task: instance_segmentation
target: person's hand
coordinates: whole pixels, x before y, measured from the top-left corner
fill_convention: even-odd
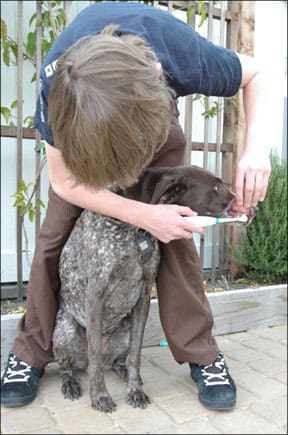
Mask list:
[[[244,209],[248,209],[252,206],[257,206],[258,202],[262,202],[265,198],[267,191],[269,178],[271,171],[271,165],[269,157],[266,152],[261,154],[261,149],[258,149],[257,153],[249,151],[244,151],[244,152],[238,163],[236,173],[235,189],[236,197],[236,203],[235,207],[237,207],[239,212],[245,212]]]
[[[156,205],[150,205],[143,219],[143,223],[142,227],[153,235],[159,240],[164,243],[168,243],[173,240],[182,238],[191,239],[194,232],[201,234],[204,234],[204,228],[194,224],[183,218],[183,216],[194,216],[198,214],[188,207],[169,204],[158,204]]]

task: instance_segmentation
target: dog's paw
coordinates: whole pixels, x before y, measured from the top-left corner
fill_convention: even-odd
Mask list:
[[[127,376],[128,372],[125,364],[116,362],[114,362],[112,366],[112,370],[119,375],[119,377],[125,381],[127,381]]]
[[[98,394],[95,398],[91,398],[91,403],[92,407],[97,409],[102,412],[109,413],[115,411],[117,406],[110,395],[105,393],[100,393],[102,394]]]
[[[71,399],[69,400],[79,399],[79,398],[82,394],[81,388],[81,384],[74,378],[69,376],[70,377],[66,377],[66,378],[63,382],[61,389],[65,399]]]
[[[145,409],[151,402],[149,398],[145,393],[143,390],[135,389],[131,389],[131,391],[129,391],[127,396],[128,404],[134,408],[138,407],[142,409]]]

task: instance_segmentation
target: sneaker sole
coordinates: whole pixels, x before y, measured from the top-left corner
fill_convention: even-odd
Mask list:
[[[36,394],[32,395],[34,396],[30,396],[23,398],[1,398],[1,406],[10,407],[17,407],[26,405],[30,403],[36,398]]]
[[[216,404],[214,403],[216,402],[211,403],[204,400],[198,395],[199,401],[207,408],[212,410],[225,411],[231,410],[235,407],[236,403],[236,401],[231,402],[227,402]]]

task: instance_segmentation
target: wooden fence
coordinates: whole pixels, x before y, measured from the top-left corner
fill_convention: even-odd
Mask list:
[[[203,167],[208,168],[208,158],[212,153],[215,158],[215,173],[222,177],[232,185],[234,181],[236,163],[243,148],[245,125],[241,91],[235,97],[239,105],[239,110],[230,102],[222,98],[217,99],[217,104],[224,109],[218,111],[216,117],[216,141],[210,142],[211,118],[205,117],[204,121],[204,134],[203,141],[193,141],[193,114],[195,103],[192,96],[185,97],[184,106],[184,129],[187,141],[186,163],[190,163],[194,152],[201,152],[203,159]],[[182,11],[188,12],[189,24],[196,28],[196,20],[200,13],[206,13],[207,37],[212,40],[213,27],[216,19],[220,27],[220,39],[219,44],[242,53],[253,54],[254,1],[203,2],[187,1],[154,1],[149,3],[157,7],[164,7],[171,13]],[[41,139],[39,133],[32,128],[23,128],[23,107],[21,103],[23,99],[23,62],[17,62],[17,127],[1,125],[1,141],[4,146],[4,138],[17,138],[17,187],[23,177],[23,139],[34,139],[36,145]],[[239,230],[221,227],[219,234],[215,227],[212,231],[212,242],[211,265],[207,270],[203,268],[204,276],[213,283],[218,276],[233,276],[238,265],[231,264],[227,247],[227,238],[234,244],[239,235]],[[1,283],[1,298],[12,297],[22,299],[26,292],[26,284],[23,280],[23,232],[22,228],[23,218],[17,209],[17,229],[16,233],[17,265],[17,283]],[[23,53],[23,8],[25,8],[25,1],[17,1],[17,33],[18,59],[22,59]],[[41,26],[38,26],[36,36],[36,88],[41,64]],[[72,1],[63,1],[68,24],[73,17]],[[201,236],[200,245],[200,254],[202,265],[204,265],[205,247],[205,238]],[[35,177],[39,172],[41,157],[39,152],[35,152]],[[35,11],[38,21],[41,17],[42,2],[37,1]],[[35,237],[36,239],[41,223],[39,214],[35,220]],[[36,191],[36,198],[41,198],[40,184],[38,181]],[[216,258],[220,259],[216,265]]]

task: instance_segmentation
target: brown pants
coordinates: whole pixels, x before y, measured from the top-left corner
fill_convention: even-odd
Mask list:
[[[218,347],[211,333],[213,325],[213,319],[208,300],[204,292],[201,265],[193,240],[182,239],[173,241],[168,244],[161,244],[162,255],[159,272],[156,281],[158,294],[160,317],[163,328],[172,353],[178,363],[191,362],[202,364],[210,364],[216,357],[218,353]],[[60,286],[58,271],[59,258],[62,248],[82,210],[58,197],[50,186],[49,191],[49,199],[45,218],[38,237],[29,280],[27,304],[27,310],[21,319],[18,326],[18,334],[12,350],[14,354],[27,363],[37,368],[42,368],[53,359],[51,340],[57,308],[57,296]],[[151,166],[175,166],[182,165],[184,161],[185,137],[176,117],[173,121],[167,142],[156,155]]]

